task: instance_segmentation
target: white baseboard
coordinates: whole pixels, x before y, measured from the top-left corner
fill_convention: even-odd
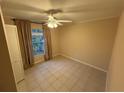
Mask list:
[[[62,54],[58,54],[60,55],[70,59],[75,61],[78,62],[82,63],[83,64],[93,68],[104,72],[107,72],[105,69],[98,67],[94,65],[88,63],[84,61],[79,60],[70,56],[68,56],[64,54],[60,53]]]

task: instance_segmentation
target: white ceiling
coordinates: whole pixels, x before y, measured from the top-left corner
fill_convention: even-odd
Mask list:
[[[63,9],[61,10],[64,12],[60,13],[53,15],[59,19],[69,19],[73,21],[74,22],[81,22],[91,20],[104,18],[113,17],[119,16],[123,8],[124,4],[124,0],[3,0],[2,3],[2,8],[5,15],[8,16],[24,19],[34,20],[39,22],[45,19],[47,19],[47,15],[43,12],[44,10],[55,9]]]

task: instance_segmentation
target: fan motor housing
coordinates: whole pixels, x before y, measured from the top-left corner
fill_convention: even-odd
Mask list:
[[[63,11],[60,9],[51,9],[45,12],[48,14],[54,14],[61,13]]]

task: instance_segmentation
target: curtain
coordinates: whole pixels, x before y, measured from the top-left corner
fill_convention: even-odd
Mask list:
[[[52,59],[52,51],[51,38],[51,33],[49,28],[45,25],[43,25],[44,34],[45,42],[45,56],[44,57],[45,61]]]
[[[33,59],[32,44],[32,38],[31,29],[31,25],[30,21],[24,20],[16,19],[14,20],[18,30],[19,41],[22,55],[24,69],[26,69],[33,65],[34,60]]]

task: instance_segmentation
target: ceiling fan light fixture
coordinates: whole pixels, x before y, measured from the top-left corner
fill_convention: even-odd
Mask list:
[[[58,20],[54,17],[52,13],[48,16],[48,18],[47,23],[46,23],[49,28],[58,28],[56,27],[61,26],[64,25],[60,22],[73,22],[69,20]]]
[[[46,25],[50,28],[57,28],[59,26],[57,24],[53,23],[49,23]]]
[[[49,17],[47,25],[49,28],[57,28],[58,26],[56,19],[54,19],[54,17],[50,15],[51,16],[47,16]]]
[[[54,24],[54,27],[57,28],[59,26],[56,24]]]

